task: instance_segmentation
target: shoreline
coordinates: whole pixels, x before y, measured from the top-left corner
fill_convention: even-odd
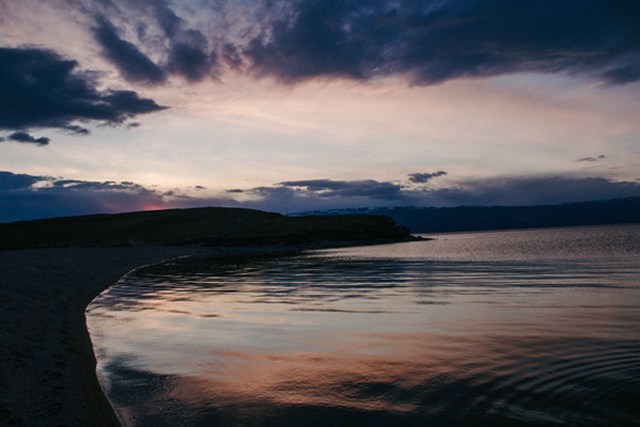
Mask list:
[[[357,243],[322,242],[314,244],[256,247],[196,247],[192,246],[172,247],[167,246],[62,248],[11,250],[0,251],[0,365],[0,425],[37,427],[42,426],[120,426],[119,419],[98,382],[96,370],[96,360],[85,317],[86,308],[96,296],[133,270],[183,256],[208,257],[222,259],[233,257],[281,256],[309,250],[359,245]],[[391,243],[379,241],[373,244]]]
[[[118,281],[124,275],[136,268],[184,255],[198,255],[209,251],[190,247],[145,247],[141,248],[77,248],[0,251],[0,398],[0,425],[31,426],[120,426],[115,413],[99,384],[96,374],[96,361],[85,317],[86,306],[101,292]]]

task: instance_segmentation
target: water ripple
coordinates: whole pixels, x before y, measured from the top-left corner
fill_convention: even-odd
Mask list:
[[[640,417],[640,266],[640,226],[569,229],[564,235],[550,230],[449,235],[432,242],[322,251],[289,258],[251,260],[226,264],[204,260],[185,260],[139,271],[104,293],[90,305],[88,321],[108,394],[127,426],[187,425],[294,426],[539,425],[635,425]]]

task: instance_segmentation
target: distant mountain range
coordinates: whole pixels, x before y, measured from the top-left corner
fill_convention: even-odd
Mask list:
[[[530,228],[632,223],[640,222],[640,197],[552,205],[530,206],[464,206],[447,208],[419,207],[367,208],[304,212],[296,215],[335,215],[356,214],[381,215],[390,217],[399,225],[409,227],[412,233],[425,233]]]

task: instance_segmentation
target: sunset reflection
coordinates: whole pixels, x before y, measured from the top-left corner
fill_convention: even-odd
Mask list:
[[[603,259],[603,250],[578,260],[564,254],[569,243],[545,246],[542,258],[522,240],[509,238],[520,249],[504,260],[508,248],[499,247],[505,233],[484,233],[485,242],[484,259],[460,261],[467,242],[465,235],[451,235],[439,242],[400,245],[384,258],[378,247],[326,251],[297,257],[224,263],[190,260],[144,269],[103,293],[90,307],[89,323],[107,393],[127,425],[175,425],[191,419],[187,425],[421,425],[427,422],[450,424],[472,419],[482,424],[571,420],[586,413],[594,419],[628,421],[630,403],[640,391],[639,383],[627,380],[640,377],[638,305],[629,303],[640,300],[634,256],[627,251]],[[530,239],[535,249],[547,238],[541,230]],[[417,255],[421,247],[429,256]]]

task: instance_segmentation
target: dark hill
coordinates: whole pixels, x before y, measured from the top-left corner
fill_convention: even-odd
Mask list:
[[[448,208],[439,208],[431,207],[425,208],[409,207],[359,209],[349,209],[321,212],[316,212],[322,214],[368,214],[388,216],[399,224],[410,228],[412,233],[426,233],[531,228],[633,223],[640,223],[640,197],[630,198],[539,206],[464,206]]]
[[[51,247],[92,246],[125,246],[162,245],[174,246],[187,245],[228,246],[296,245],[330,243],[369,243],[407,240],[411,238],[407,228],[397,226],[389,217],[358,215],[332,216],[286,217],[279,214],[239,208],[197,208],[115,214],[79,216],[0,224],[0,249],[17,249]]]

